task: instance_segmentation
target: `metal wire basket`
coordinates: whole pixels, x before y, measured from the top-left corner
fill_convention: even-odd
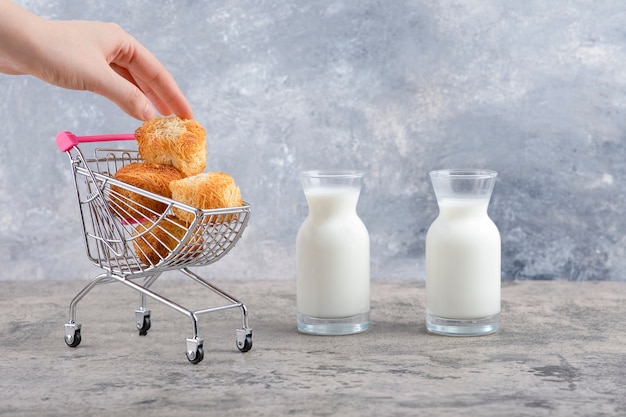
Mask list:
[[[76,295],[70,304],[69,322],[65,326],[65,341],[69,347],[79,346],[81,339],[81,325],[75,321],[77,304],[95,285],[111,282],[119,282],[139,292],[141,296],[141,304],[134,312],[139,335],[146,335],[151,325],[150,310],[146,308],[146,297],[151,298],[189,317],[192,323],[192,335],[187,340],[187,359],[194,364],[199,362],[204,358],[203,339],[198,337],[198,315],[233,308],[241,309],[243,325],[236,332],[236,345],[241,352],[252,348],[252,330],[248,326],[248,313],[244,304],[191,271],[190,267],[208,265],[219,260],[229,252],[241,237],[250,217],[250,206],[245,203],[240,207],[205,210],[195,208],[117,180],[113,177],[119,169],[131,163],[142,162],[139,152],[135,150],[95,147],[92,157],[86,158],[81,149],[83,143],[135,140],[133,134],[117,135],[77,136],[69,132],[60,132],[57,136],[58,148],[69,155],[84,234],[84,242],[88,258],[105,272],[96,277]],[[170,270],[176,270],[227,300],[227,304],[193,311],[152,291],[150,287],[162,273]],[[184,217],[193,221],[181,221],[175,213],[188,213]]]

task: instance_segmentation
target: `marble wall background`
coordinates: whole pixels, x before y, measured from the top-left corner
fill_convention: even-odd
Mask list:
[[[85,0],[20,0],[20,4],[48,18],[114,20],[150,48],[172,72],[192,104],[196,117],[209,131],[208,168],[233,174],[254,210],[249,229],[232,253],[203,272],[216,279],[294,279],[294,245],[296,232],[308,209],[296,174],[302,169],[352,167],[367,171],[358,211],[371,231],[372,279],[424,279],[424,237],[438,210],[427,176],[430,169],[446,167],[484,167],[500,172],[489,212],[503,235],[503,279],[626,280],[626,164],[624,160],[626,121],[626,10],[620,0],[497,0],[300,1],[296,0],[143,0],[120,2]],[[60,129],[83,135],[132,132],[139,124],[105,100],[90,93],[60,90],[30,77],[0,76],[0,259],[2,280],[63,279],[92,276],[97,272],[84,255],[67,158],[56,149],[53,138]]]

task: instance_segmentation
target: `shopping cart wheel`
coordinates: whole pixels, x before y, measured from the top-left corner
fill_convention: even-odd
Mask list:
[[[150,315],[151,311],[142,307],[135,310],[135,316],[136,326],[139,332],[139,336],[146,336],[148,331],[151,326]]]
[[[202,361],[204,357],[203,347],[199,346],[193,355],[191,352],[187,352],[187,358],[191,364],[196,364]]]
[[[237,347],[241,352],[245,352],[249,351],[252,347],[252,329],[237,329],[236,338],[237,343]]]
[[[151,326],[151,322],[149,314],[148,316],[144,316],[141,325],[138,324],[137,326],[139,333],[140,336],[146,336]]]
[[[202,361],[204,357],[203,344],[203,339],[197,338],[187,339],[187,353],[186,351],[187,358],[192,364],[196,364]]]
[[[76,323],[65,324],[65,342],[68,346],[73,348],[78,346],[81,341],[81,328],[80,324]]]

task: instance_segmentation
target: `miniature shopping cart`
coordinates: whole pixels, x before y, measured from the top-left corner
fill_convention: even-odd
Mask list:
[[[242,353],[252,348],[252,329],[248,327],[248,313],[244,304],[193,272],[188,268],[211,264],[226,255],[238,241],[248,222],[251,208],[247,205],[232,208],[201,210],[124,183],[113,178],[116,171],[128,164],[142,161],[138,150],[125,150],[96,147],[102,142],[135,140],[133,135],[76,136],[69,132],[60,132],[56,138],[59,149],[68,154],[72,169],[84,233],[84,241],[89,259],[104,271],[84,287],[71,301],[69,309],[69,321],[65,326],[65,343],[73,348],[81,343],[81,324],[76,321],[76,306],[96,285],[107,283],[118,282],[140,293],[140,305],[135,311],[136,325],[140,335],[146,335],[151,326],[150,311],[146,306],[146,299],[151,298],[188,317],[192,325],[191,337],[186,339],[186,356],[191,363],[199,363],[204,358],[203,339],[198,336],[198,315],[234,308],[241,309],[243,327],[236,330],[236,346]],[[179,270],[183,275],[226,300],[226,304],[195,310],[191,310],[153,291],[151,287],[164,271]],[[176,220],[175,212],[192,213],[193,221],[184,223]],[[93,147],[93,157],[85,158],[83,147]]]

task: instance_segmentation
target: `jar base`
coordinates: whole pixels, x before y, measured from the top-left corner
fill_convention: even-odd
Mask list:
[[[300,332],[313,335],[346,335],[360,333],[368,330],[370,326],[370,311],[348,317],[336,318],[322,318],[310,316],[298,313],[297,318],[297,328]]]
[[[487,317],[475,319],[451,319],[434,316],[427,312],[425,321],[426,329],[431,333],[449,336],[481,336],[496,333],[500,328],[500,313]]]

